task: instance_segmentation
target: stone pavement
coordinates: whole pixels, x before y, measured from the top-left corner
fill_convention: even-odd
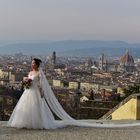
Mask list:
[[[69,126],[64,128],[53,130],[35,130],[19,129],[6,127],[6,122],[0,122],[0,140],[140,140],[140,126],[137,126],[125,128],[97,128],[79,127]],[[134,121],[129,121],[129,123],[134,123]],[[128,121],[124,122],[127,123]],[[123,122],[118,122],[121,123]],[[116,123],[118,123],[117,121]]]

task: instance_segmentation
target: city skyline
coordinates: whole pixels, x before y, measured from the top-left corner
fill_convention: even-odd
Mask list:
[[[10,1],[0,0],[0,15],[1,19],[0,30],[0,40],[19,40],[23,41],[34,40],[32,41],[41,40],[71,40],[75,39],[82,40],[119,40],[126,41],[132,43],[136,42],[140,42],[140,31],[139,27],[140,21],[139,17],[140,9],[140,1],[136,0],[123,0],[125,1],[120,0],[116,1],[108,0],[104,1],[94,0],[86,0],[88,1],[80,0],[73,0],[69,1],[63,0],[56,1],[58,0],[39,0],[41,1],[35,0],[16,0]]]

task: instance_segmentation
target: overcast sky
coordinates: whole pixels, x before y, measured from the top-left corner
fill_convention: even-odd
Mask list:
[[[140,0],[0,0],[0,40],[64,40],[75,39],[112,40],[120,40],[130,42],[140,42]]]

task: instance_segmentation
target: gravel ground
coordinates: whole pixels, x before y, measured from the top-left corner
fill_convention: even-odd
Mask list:
[[[0,140],[140,140],[140,126],[131,127],[125,128],[95,128],[81,127],[77,127],[69,126],[64,128],[53,130],[36,130],[18,129],[14,128],[6,127],[6,122],[0,122]]]

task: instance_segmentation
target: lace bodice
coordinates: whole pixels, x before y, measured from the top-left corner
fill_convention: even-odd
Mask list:
[[[40,80],[38,72],[37,74],[30,74],[29,73],[28,78],[32,79],[32,87],[39,87],[40,85]]]

